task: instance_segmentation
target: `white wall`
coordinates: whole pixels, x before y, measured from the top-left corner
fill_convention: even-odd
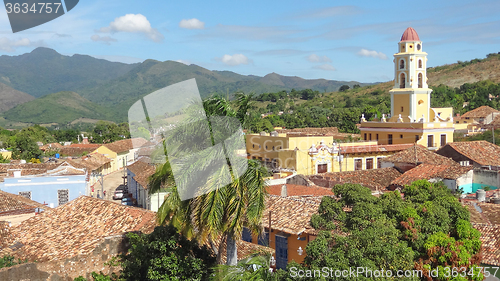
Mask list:
[[[151,212],[152,211],[157,212],[160,206],[162,205],[164,198],[168,193],[169,192],[158,192],[160,193],[151,194],[150,197],[150,204],[149,204]]]
[[[486,185],[493,186],[498,188],[500,184],[500,179],[498,171],[492,170],[491,170],[474,169],[473,182],[477,184],[481,184]]]

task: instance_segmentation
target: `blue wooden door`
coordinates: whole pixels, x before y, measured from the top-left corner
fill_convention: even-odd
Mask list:
[[[286,269],[286,268],[288,261],[288,242],[287,237],[277,236],[275,236],[276,242],[276,249],[275,247],[276,253],[276,268],[279,269]]]

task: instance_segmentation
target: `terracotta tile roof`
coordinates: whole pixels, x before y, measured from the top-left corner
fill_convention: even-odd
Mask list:
[[[149,233],[153,231],[156,224],[156,216],[154,212],[143,209],[121,205],[116,203],[86,196],[81,196],[76,199],[58,207],[42,213],[23,222],[19,225],[10,229],[9,248],[0,249],[0,256],[8,252],[16,257],[41,262],[51,260],[58,260],[88,254],[106,237],[123,234],[127,232],[138,231]]]
[[[61,144],[57,143],[48,143],[50,144],[46,144],[40,147],[40,148],[42,151],[51,150],[58,150],[62,148],[63,146]]]
[[[317,186],[309,186],[290,184],[286,184],[287,192],[287,196],[330,196],[334,195],[331,189],[323,187]],[[267,187],[268,194],[280,196],[283,185],[271,185]]]
[[[475,228],[481,232],[481,236],[483,256],[482,263],[490,265],[500,266],[500,205],[489,203],[466,202],[462,204],[467,207],[471,214],[470,220],[474,228]]]
[[[111,160],[105,156],[101,154],[97,153],[93,153],[78,159],[68,159],[64,160],[66,161],[76,168],[83,169],[87,169],[87,171],[92,171],[97,169],[101,167],[106,164],[111,162]]]
[[[351,183],[359,184],[371,189],[373,191],[383,191],[390,185],[392,181],[402,174],[395,168],[382,168],[380,169],[376,169],[351,171],[331,173],[327,173],[309,176],[309,179],[318,185],[330,188],[336,184]]]
[[[500,225],[473,223],[473,227],[481,232],[481,237],[480,239],[482,243],[482,263],[487,265],[500,266]]]
[[[0,190],[0,217],[3,213],[6,214],[14,211],[33,210],[39,208],[46,210],[51,209],[51,208],[42,204],[19,195],[17,195],[6,192]]]
[[[489,125],[492,126],[496,126],[494,127],[500,126],[500,113],[498,116],[497,114]]]
[[[307,230],[311,230],[310,221],[312,215],[318,212],[319,203],[314,202],[302,199],[293,199],[285,197],[270,195],[266,201],[266,208],[263,216],[262,223],[264,227],[269,227],[269,212],[271,211],[271,229],[282,231],[291,234],[298,234]]]
[[[494,109],[488,106],[482,106],[480,107],[475,109],[467,112],[462,115],[461,118],[469,117],[470,118],[484,118],[491,114],[492,113],[500,113],[500,111]]]
[[[384,158],[380,161],[386,162],[399,163],[406,163],[415,164],[415,162],[420,163],[425,163],[438,165],[445,164],[452,165],[456,162],[447,157],[438,154],[434,152],[429,150],[423,146],[419,145],[412,145],[412,146],[402,151],[390,156]]]
[[[458,142],[449,143],[445,146],[449,146],[459,153],[465,156],[475,162],[481,165],[485,165],[500,166],[500,146],[495,145],[489,142],[480,140],[482,141],[478,141]]]
[[[21,176],[32,175],[43,174],[47,172],[48,170],[52,170],[58,167],[65,162],[62,161],[58,163],[47,163],[35,164],[31,163],[21,164],[0,164],[0,175],[3,177],[12,177],[14,171],[21,171]]]
[[[474,168],[471,166],[461,166],[455,163],[452,165],[441,165],[425,164],[421,164],[414,168],[406,172],[397,178],[392,181],[391,184],[402,186],[409,185],[413,182],[417,180],[424,179],[428,180],[436,178],[445,179],[456,179]]]
[[[147,189],[148,187],[149,177],[155,173],[157,171],[156,170],[155,166],[151,165],[147,165],[144,170],[141,171],[133,177],[143,188]]]
[[[366,153],[373,152],[386,152],[401,151],[413,146],[413,144],[395,144],[391,145],[369,145],[351,146],[341,147],[340,149],[342,154]]]
[[[86,148],[95,149],[99,148],[102,144],[97,144],[94,143],[90,144],[73,144],[69,145],[69,147],[80,148]]]
[[[107,144],[103,145],[115,153],[120,153],[131,150],[135,147],[136,148],[143,147],[144,145],[148,145],[148,141],[142,138],[136,138],[132,139],[127,139],[116,141],[112,143]]]
[[[338,133],[338,129],[337,127],[333,127],[315,128],[308,127],[304,128],[286,129],[277,129],[276,132],[281,133],[290,134],[291,137],[295,134],[299,134],[318,135],[323,135],[334,134]]]
[[[84,154],[89,154],[101,146],[98,144],[73,144],[69,146],[63,146],[60,150],[60,154],[62,155],[66,155],[75,157],[76,156],[80,156]]]

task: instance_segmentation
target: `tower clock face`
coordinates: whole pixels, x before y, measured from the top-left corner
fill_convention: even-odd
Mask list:
[[[419,44],[417,44],[417,50],[420,51],[421,49],[421,45]]]

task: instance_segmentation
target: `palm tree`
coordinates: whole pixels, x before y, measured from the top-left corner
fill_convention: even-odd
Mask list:
[[[267,281],[272,280],[279,280],[277,274],[270,271],[270,265],[271,254],[257,253],[238,262],[236,266],[219,265],[215,268],[212,280],[217,281],[225,281],[248,280],[262,281],[265,280]]]
[[[191,122],[189,126],[180,126],[168,136],[169,147],[164,146],[165,153],[169,149],[175,150],[175,154],[182,157],[168,160],[162,165],[158,166],[156,172],[150,179],[150,193],[155,193],[164,186],[168,186],[169,195],[158,211],[158,221],[163,224],[167,222],[175,226],[185,235],[189,237],[195,237],[206,243],[210,244],[217,255],[217,262],[221,263],[224,245],[227,244],[227,265],[236,265],[237,261],[236,241],[240,239],[244,224],[257,234],[261,231],[261,220],[265,206],[265,200],[267,195],[263,178],[267,175],[267,170],[256,161],[239,158],[231,158],[228,153],[238,148],[238,142],[223,142],[229,137],[224,131],[234,132],[235,126],[234,120],[244,123],[251,98],[245,95],[237,95],[239,110],[235,111],[227,100],[219,96],[214,96],[204,101],[203,106],[210,121],[208,125],[210,133],[211,145],[224,143],[224,149],[216,151],[206,150],[204,144],[192,145],[198,141],[206,137],[200,128],[206,125],[206,120]],[[182,200],[182,192],[178,187],[179,182],[195,182],[193,175],[204,174],[208,168],[210,174],[198,189],[207,191],[193,198],[186,200]],[[178,163],[190,163],[181,169],[176,171],[176,182],[172,170],[171,161]],[[193,155],[193,148],[199,149],[193,159],[185,160]],[[222,160],[228,166],[217,166]],[[222,180],[229,174],[229,183]],[[187,136],[191,139],[187,141],[180,136]],[[219,241],[219,246],[215,247],[214,241]],[[230,117],[228,118],[218,118],[217,116]],[[193,117],[198,113],[195,109]]]

